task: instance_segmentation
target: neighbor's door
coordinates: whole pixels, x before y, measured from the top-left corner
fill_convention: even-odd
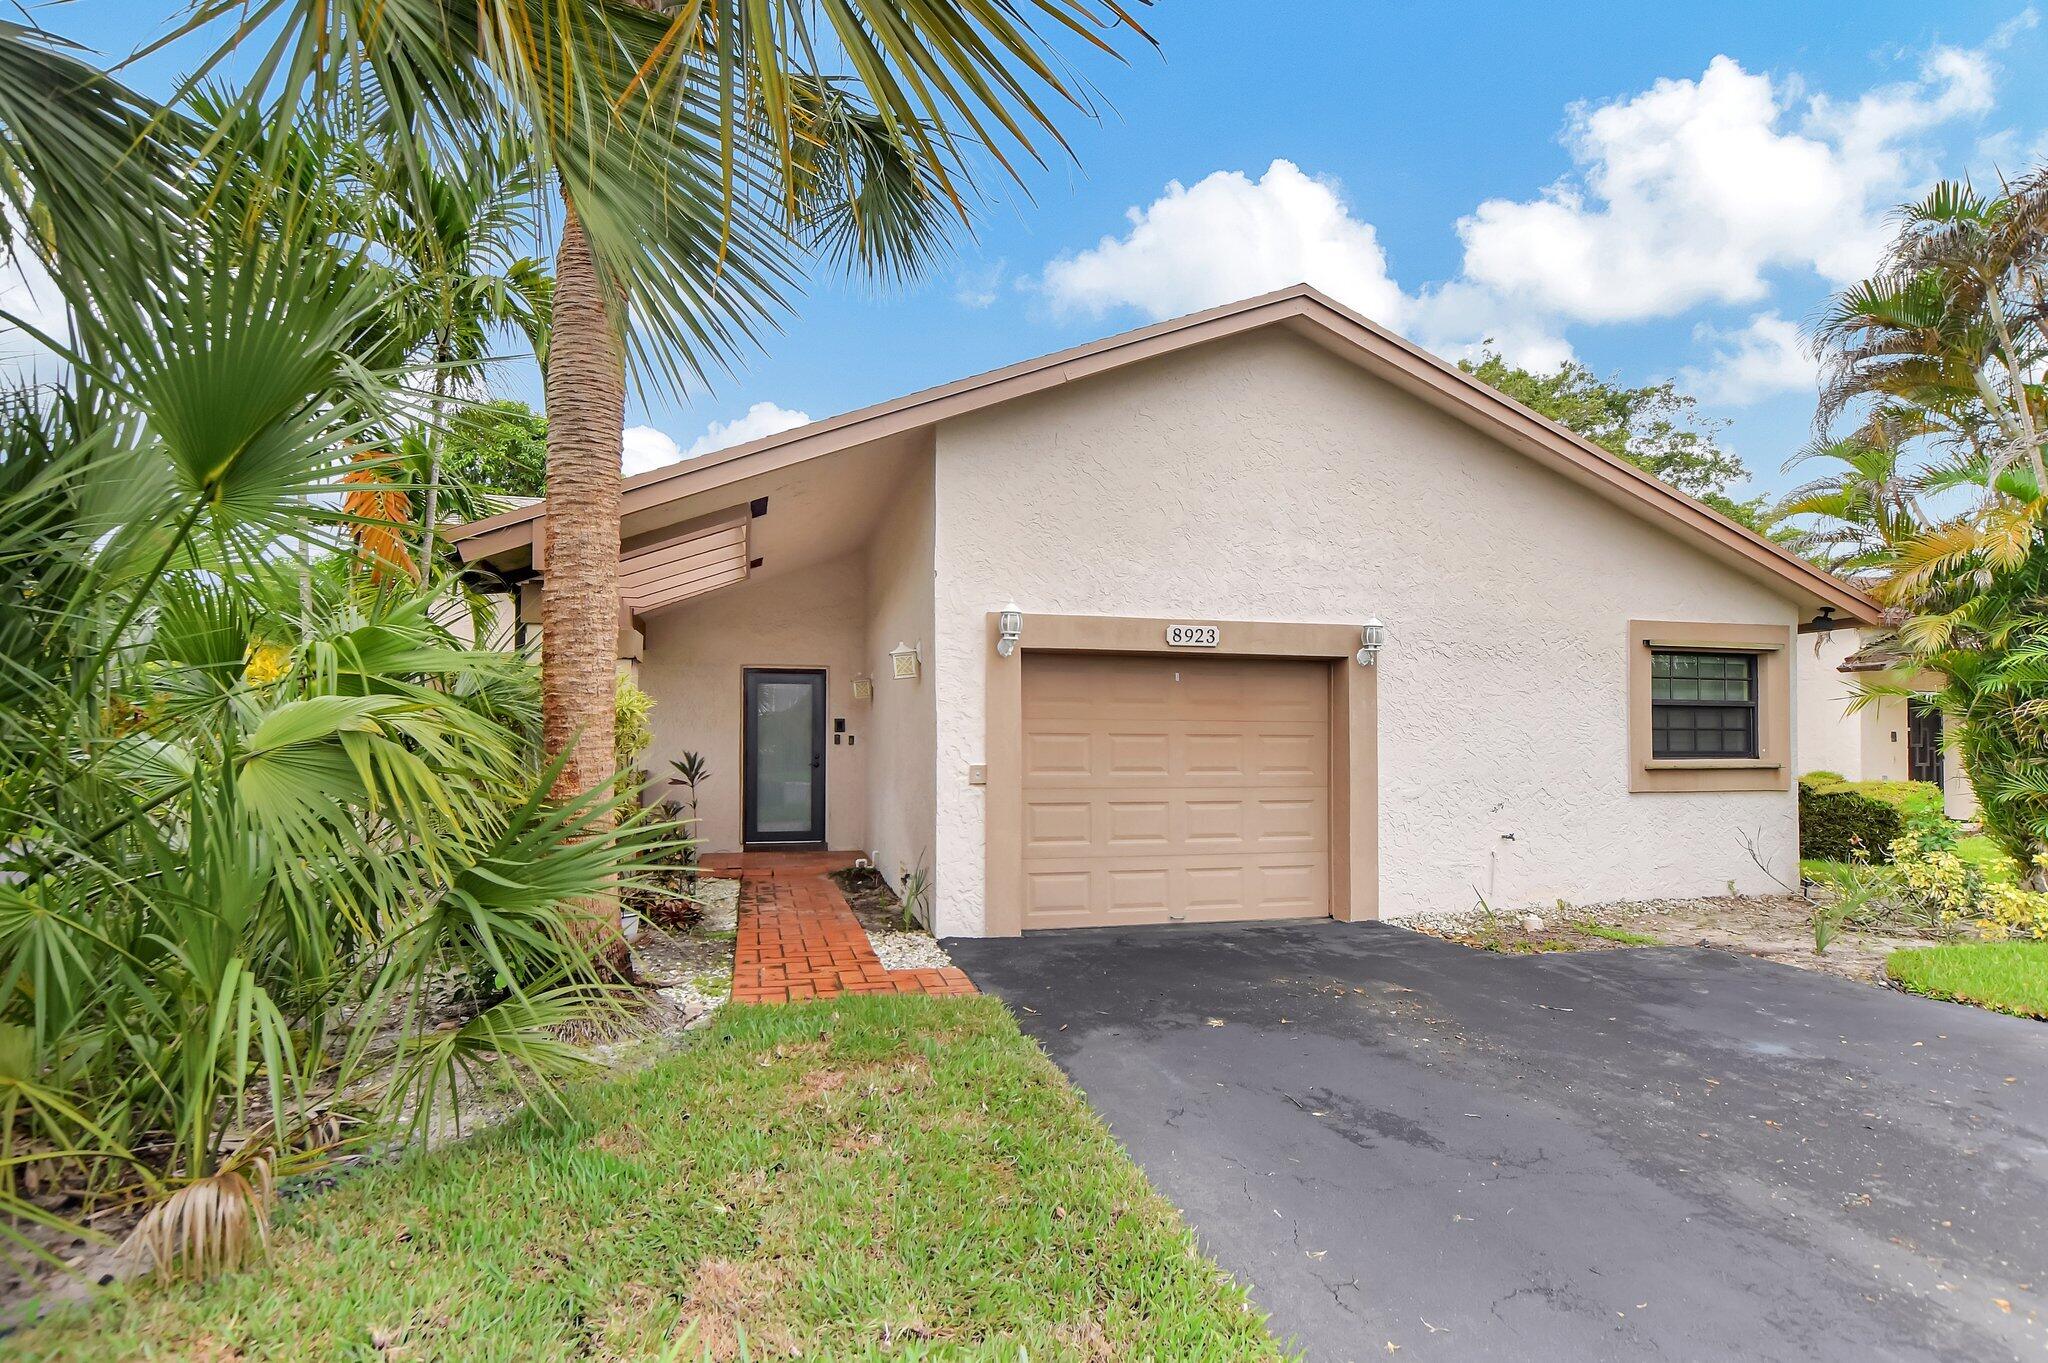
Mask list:
[[[1909,699],[1909,779],[1923,781],[1944,785],[1944,756],[1942,746],[1942,715],[1939,709],[1917,699]]]
[[[744,839],[747,844],[823,844],[826,840],[825,822],[826,678],[822,671],[749,669],[745,671],[744,794]]]

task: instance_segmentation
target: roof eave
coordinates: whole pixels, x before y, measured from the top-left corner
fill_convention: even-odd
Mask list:
[[[1867,594],[1750,530],[1304,284],[1170,320],[960,380],[628,478],[623,485],[622,512],[641,511],[745,478],[1087,378],[1125,365],[1281,322],[1327,346],[1339,346],[1374,372],[1508,440],[1515,447],[1616,501],[1696,536],[1848,617],[1844,624],[1882,624],[1881,609]],[[457,527],[448,535],[466,562],[515,552],[532,544],[534,525],[546,514],[543,501]]]

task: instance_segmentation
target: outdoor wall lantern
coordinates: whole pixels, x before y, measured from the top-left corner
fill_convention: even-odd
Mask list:
[[[1799,625],[1798,632],[1804,634],[1813,632],[1827,638],[1842,623],[1834,618],[1835,613],[1833,607],[1822,606],[1812,619]]]
[[[873,678],[865,674],[860,674],[852,677],[851,682],[853,698],[858,701],[871,701],[873,697]]]
[[[996,651],[1000,657],[1008,658],[1015,653],[1021,636],[1022,612],[1015,602],[1011,600],[999,613],[999,636],[996,646]]]
[[[1361,628],[1361,646],[1356,655],[1359,664],[1368,667],[1374,666],[1385,641],[1385,626],[1376,616],[1369,619]]]
[[[920,658],[917,646],[901,642],[890,651],[895,679],[916,679],[919,674]]]

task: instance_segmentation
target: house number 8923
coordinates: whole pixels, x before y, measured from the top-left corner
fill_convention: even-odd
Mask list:
[[[1167,627],[1165,634],[1167,645],[1174,647],[1214,648],[1220,644],[1220,628],[1214,625],[1182,624],[1172,624]]]

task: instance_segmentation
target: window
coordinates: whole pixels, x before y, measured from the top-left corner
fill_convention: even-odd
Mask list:
[[[1627,626],[1627,745],[1631,793],[1767,791],[1791,791],[1792,648],[1797,639],[1792,626],[1632,619]]]
[[[1758,758],[1758,662],[1756,654],[1662,650],[1652,653],[1651,688],[1652,714],[1652,757],[1657,760]]]

